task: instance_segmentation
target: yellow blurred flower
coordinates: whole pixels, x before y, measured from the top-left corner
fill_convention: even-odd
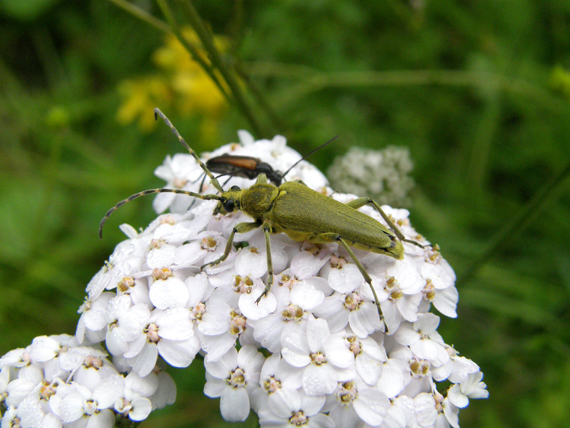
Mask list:
[[[165,39],[165,45],[154,52],[152,59],[157,67],[157,72],[152,75],[125,80],[120,84],[118,89],[123,101],[117,113],[117,118],[120,123],[126,125],[138,120],[139,127],[144,131],[151,131],[155,125],[153,114],[153,109],[157,107],[178,112],[182,116],[200,116],[202,122],[200,130],[205,139],[215,139],[217,126],[223,114],[227,108],[226,100],[215,84],[197,62],[193,60],[190,54],[174,35],[168,35]],[[185,29],[182,34],[188,42],[196,46],[203,58],[208,58],[201,46],[198,38],[192,29]],[[221,52],[227,50],[228,43],[224,37],[217,36],[213,39]]]
[[[169,107],[172,102],[172,93],[166,79],[158,75],[131,79],[122,81],[119,85],[118,90],[124,101],[117,112],[117,119],[121,124],[126,125],[132,123],[138,119],[139,128],[144,131],[149,132],[154,128],[155,124],[153,109],[158,106],[165,108]]]

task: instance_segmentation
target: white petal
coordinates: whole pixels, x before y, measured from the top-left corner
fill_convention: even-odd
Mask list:
[[[456,406],[460,408],[464,408],[469,404],[469,400],[461,391],[459,385],[453,385],[448,391],[447,396],[450,402]]]
[[[237,255],[235,261],[235,267],[238,275],[245,276],[251,275],[254,278],[259,278],[267,272],[267,258],[266,253],[256,249],[252,251],[255,247],[249,247],[241,250]]]
[[[218,335],[227,332],[229,328],[230,314],[231,309],[229,305],[220,302],[216,302],[216,305],[206,305],[206,312],[202,318],[202,322],[198,325],[199,331],[206,335]]]
[[[165,193],[161,193],[156,196],[153,201],[153,208],[157,214],[162,213],[168,209],[174,199],[177,194],[166,192]]]
[[[304,390],[307,395],[316,396],[322,396],[326,394],[332,394],[336,388],[337,384],[337,376],[335,370],[330,365],[326,364],[317,365],[315,364],[310,364],[305,369],[302,381]]]
[[[310,416],[314,415],[321,411],[321,410],[325,404],[326,400],[325,396],[310,396],[306,394],[301,390],[299,393],[301,400],[301,406],[297,409],[291,409],[294,410],[303,410],[306,416]]]
[[[169,245],[163,245],[162,247],[153,249],[148,253],[146,260],[149,267],[151,269],[167,267],[173,265],[176,254],[176,247]]]
[[[383,422],[382,428],[406,428],[406,415],[404,411],[400,408],[396,406],[391,406],[388,410],[387,414]]]
[[[256,142],[254,138],[248,131],[244,130],[238,130],[237,132],[240,143],[244,146],[252,145]]]
[[[255,374],[259,374],[262,366],[265,361],[265,358],[262,353],[258,351],[256,347],[249,345],[247,345],[242,347],[238,353],[237,360],[237,366],[245,370],[246,374],[246,377],[250,377]]]
[[[294,257],[291,261],[291,269],[299,279],[303,279],[308,278],[314,276],[318,273],[321,268],[328,260],[327,258],[321,259],[319,257],[315,257],[313,254],[308,251],[302,251]]]
[[[339,269],[340,268],[331,269],[328,278],[329,284],[332,289],[341,293],[350,293],[360,286],[363,282],[363,278],[356,265],[347,263]]]
[[[41,428],[61,428],[62,426],[62,421],[56,416],[53,414],[49,413],[45,415],[45,416],[41,423]]]
[[[356,362],[355,360],[356,368],[358,373],[367,384],[371,385],[375,385],[378,381],[382,372],[382,368],[383,364],[377,359],[373,358],[369,355],[364,352],[356,357]]]
[[[55,357],[60,350],[60,346],[58,342],[52,338],[45,336],[40,336],[33,339],[30,351],[30,357],[33,362],[44,362],[49,360]]]
[[[387,413],[388,408],[391,406],[391,402],[385,394],[379,391],[371,389],[364,389],[359,391],[358,399],[354,401],[354,407],[359,417],[368,424],[373,426],[377,426],[381,424],[384,417]]]
[[[158,333],[161,338],[173,340],[186,340],[194,335],[193,325],[189,318],[187,309],[181,308],[177,308],[175,309],[167,310],[157,316],[156,323],[159,328]]]
[[[147,398],[139,397],[131,401],[132,409],[129,413],[129,418],[134,421],[141,421],[147,418],[152,410],[152,404]]]
[[[286,388],[282,388],[274,393],[269,395],[268,404],[272,411],[278,416],[286,419],[291,416],[291,412],[300,409],[301,403],[301,399],[297,390]]]
[[[464,382],[471,373],[474,373],[480,370],[478,365],[471,360],[464,357],[458,356],[453,357],[453,371],[449,378],[452,383],[459,383]]]
[[[310,351],[307,341],[307,336],[304,329],[295,324],[288,323],[283,331],[281,341],[283,346],[282,353],[284,359],[290,364],[295,367],[303,367],[309,364],[311,360],[309,355]]]
[[[202,349],[207,353],[206,357],[206,361],[216,361],[223,357],[225,354],[235,346],[236,339],[228,333],[215,336],[203,336],[203,339],[201,341]]]
[[[120,375],[112,375],[102,380],[98,387],[93,392],[93,398],[97,403],[97,407],[99,410],[112,407],[117,399],[123,395],[124,391],[124,378]]]
[[[64,399],[60,402],[56,414],[61,418],[63,422],[67,423],[72,422],[80,418],[84,413],[83,408],[84,398],[81,394],[77,393],[72,393],[62,398]]]
[[[187,303],[190,307],[194,307],[201,302],[206,292],[209,288],[209,284],[208,277],[205,273],[202,273],[197,275],[189,277],[185,280],[185,284],[186,284],[189,290],[189,299]]]
[[[159,386],[159,380],[157,375],[153,373],[145,377],[140,377],[136,372],[131,372],[126,376],[125,381],[125,388],[137,393],[144,397],[150,397],[155,394]]]
[[[315,415],[310,417],[309,419],[308,428],[334,428],[335,426],[335,422],[329,417],[323,414],[317,414]]]
[[[331,410],[329,416],[335,423],[336,428],[358,428],[362,426],[362,421],[357,414],[355,410],[355,405],[349,406],[338,404]]]
[[[328,339],[330,335],[330,331],[326,320],[322,319],[309,318],[307,325],[307,331],[306,333],[308,346],[312,353],[322,350],[324,344]]]
[[[410,376],[405,370],[407,365],[404,361],[388,359],[386,363],[383,365],[382,374],[378,383],[378,389],[386,394],[390,398],[392,398],[399,394],[403,389],[405,384],[404,381],[405,376]]]
[[[435,401],[432,394],[427,393],[421,393],[413,399],[414,403],[416,412],[416,417],[418,422],[421,426],[428,427],[434,424],[437,417],[437,411],[435,407]]]
[[[352,330],[359,338],[365,338],[377,330],[381,329],[382,325],[376,305],[370,304],[365,304],[369,302],[363,302],[363,303],[358,310],[351,311],[349,315],[349,322]]]
[[[20,421],[21,427],[39,427],[44,417],[44,413],[41,408],[39,399],[32,395],[28,395],[20,404],[17,411],[17,415],[20,417]]]
[[[419,341],[420,339],[420,334],[414,330],[413,326],[407,323],[405,323],[400,325],[399,329],[395,332],[394,337],[399,344],[409,346]]]
[[[405,295],[397,301],[396,305],[397,305],[399,311],[404,319],[410,322],[416,322],[417,318],[418,307],[422,300],[422,295],[423,294],[419,293],[414,295]]]
[[[165,280],[160,280],[156,281],[151,285],[149,293],[150,299],[155,306],[160,309],[181,308],[185,306],[188,300],[189,296],[188,288],[183,281],[175,277],[170,277]]]
[[[176,254],[174,262],[177,266],[192,266],[199,262],[207,253],[201,249],[200,245],[201,241],[194,241],[192,242],[181,246],[177,248]]]
[[[158,389],[154,395],[151,398],[154,409],[160,409],[166,406],[174,403],[176,399],[176,386],[173,379],[168,373],[164,372],[159,372],[158,374],[159,384]]]
[[[290,296],[291,298],[291,303],[300,306],[306,310],[310,310],[318,306],[324,301],[325,297],[323,292],[319,290],[316,290],[314,286],[303,281],[298,283],[292,288]]]
[[[227,386],[221,396],[220,407],[222,417],[229,422],[241,422],[246,420],[249,414],[250,407],[248,394],[244,388],[234,388]]]
[[[106,344],[107,348],[112,355],[119,356],[121,355],[129,349],[127,342],[122,334],[121,330],[118,328],[114,328],[107,332],[106,339]]]
[[[450,402],[449,403],[449,399],[445,399],[443,404],[444,412],[444,414],[450,425],[454,428],[459,428],[458,417],[459,409]]]
[[[429,339],[423,339],[409,346],[415,355],[422,359],[428,360],[437,367],[441,366],[449,361],[449,355],[445,349],[439,344]]]
[[[440,319],[437,315],[431,313],[427,313],[418,318],[418,320],[414,323],[413,328],[422,334],[429,334],[435,331],[439,325]]]
[[[193,336],[186,340],[181,341],[177,340],[176,341],[168,340],[160,340],[157,346],[159,354],[171,365],[175,367],[188,367],[192,362],[200,349],[200,343],[197,337]]]
[[[344,369],[348,368],[353,366],[355,357],[353,353],[349,350],[345,343],[344,339],[339,335],[332,336],[331,335],[326,342],[323,347],[327,360],[329,361],[337,367]]]
[[[396,278],[401,289],[404,293],[409,295],[419,293],[423,288],[425,284],[425,279],[421,277],[413,262],[407,259],[396,261],[392,268],[387,270],[387,274]]]
[[[115,425],[115,414],[109,409],[105,409],[90,416],[87,423],[86,428],[113,428]]]
[[[277,302],[274,295],[270,292],[267,296],[262,297],[258,304],[256,301],[262,295],[263,289],[261,288],[257,288],[248,294],[242,294],[239,299],[239,307],[243,315],[248,319],[253,320],[257,320],[265,317],[274,311],[277,305]]]
[[[220,379],[212,377],[207,371],[206,376],[207,381],[204,386],[204,394],[211,398],[216,398],[220,397],[228,385],[226,379]]]
[[[387,327],[387,333],[392,334],[397,331],[401,323],[402,317],[397,305],[393,302],[388,300],[389,301],[381,302],[381,306],[382,312],[384,316],[384,321]]]
[[[433,300],[433,303],[437,310],[443,314],[451,318],[457,318],[456,308],[458,301],[459,297],[457,289],[454,287],[449,287],[442,290],[437,291]]]
[[[155,367],[158,355],[158,352],[156,344],[146,342],[142,350],[135,358],[129,359],[129,363],[130,363],[134,371],[138,373],[142,377],[147,376]]]

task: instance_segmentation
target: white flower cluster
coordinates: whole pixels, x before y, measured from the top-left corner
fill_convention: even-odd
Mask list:
[[[415,184],[413,178],[409,175],[413,168],[413,165],[408,148],[389,146],[381,150],[365,149],[357,147],[351,147],[347,153],[343,156],[335,158],[327,173],[332,185],[337,191],[372,197],[380,204],[384,204],[403,207],[410,206],[411,202],[409,195]]]
[[[180,194],[162,193],[155,198],[155,207],[160,213],[170,207],[171,214],[161,215],[140,233],[128,225],[120,226],[129,239],[118,245],[106,264],[89,283],[75,337],[38,338],[25,350],[12,351],[1,359],[0,396],[7,410],[2,420],[2,428],[18,418],[20,427],[86,427],[86,419],[100,418],[88,427],[112,427],[111,416],[123,414],[136,421],[144,419],[151,410],[173,402],[175,390],[170,378],[156,367],[162,360],[174,367],[188,367],[200,352],[206,368],[205,395],[220,398],[221,415],[228,421],[244,421],[253,408],[263,427],[353,428],[458,427],[458,410],[468,405],[468,399],[488,397],[478,365],[461,356],[436,333],[440,318],[429,311],[432,304],[440,313],[453,318],[458,298],[454,272],[434,247],[421,248],[406,243],[403,261],[359,250],[353,250],[372,279],[384,319],[380,317],[369,286],[343,247],[337,244],[319,245],[293,241],[283,234],[271,235],[271,250],[275,279],[271,292],[260,300],[268,274],[263,230],[236,235],[228,260],[200,271],[200,267],[222,256],[231,231],[238,223],[252,221],[242,213],[213,214],[217,202],[196,200]],[[254,156],[283,172],[301,156],[286,146],[283,136],[257,142],[242,130],[239,143],[225,146],[210,155],[230,153]],[[171,187],[199,191],[202,172],[191,156],[178,154],[155,171]],[[345,203],[355,196],[333,193],[321,172],[303,161],[288,176]],[[383,207],[407,237],[427,244],[409,224],[407,211]],[[251,181],[233,176],[226,185],[251,186]],[[98,348],[103,341],[112,356],[114,367]],[[382,222],[376,210],[364,206],[361,211]],[[33,422],[22,415],[32,407],[36,413]],[[437,392],[437,381],[450,385],[446,392]],[[213,193],[208,185],[204,193]]]
[[[146,419],[152,410],[164,407],[174,402],[176,394],[175,384],[170,375],[157,369],[143,378],[132,371],[126,375],[120,374],[127,371],[127,367],[119,368],[106,358],[107,354],[98,346],[80,346],[76,338],[68,335],[36,337],[27,348],[10,351],[0,359],[0,402],[5,408],[1,423],[1,428],[45,428],[114,427],[117,420],[140,421]]]

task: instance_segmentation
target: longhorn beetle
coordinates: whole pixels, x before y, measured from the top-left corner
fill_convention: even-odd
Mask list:
[[[425,246],[406,238],[372,198],[362,197],[344,204],[309,188],[304,183],[292,181],[284,183],[278,186],[268,183],[266,175],[262,173],[258,175],[256,183],[246,190],[235,186],[225,191],[218,181],[187,143],[164,114],[157,107],[154,111],[156,120],[161,117],[181,143],[195,159],[220,194],[208,194],[204,195],[179,189],[151,189],[137,193],[118,203],[108,211],[100,223],[99,234],[102,239],[103,226],[112,213],[124,204],[144,195],[167,192],[187,195],[204,200],[218,200],[227,213],[240,210],[253,218],[252,222],[239,223],[231,231],[224,253],[220,258],[202,266],[216,265],[226,260],[231,252],[235,233],[246,233],[262,226],[265,237],[267,259],[268,279],[262,295],[258,298],[257,302],[270,291],[274,278],[271,253],[270,234],[284,233],[296,241],[306,241],[317,244],[339,243],[348,253],[371,289],[381,320],[383,317],[379,300],[373,287],[371,278],[350,247],[352,247],[391,257],[398,260],[403,259],[404,253],[402,242],[407,242],[423,248]],[[389,225],[389,229],[373,218],[357,210],[367,204],[372,205]]]
[[[256,178],[263,173],[266,175],[267,179],[278,187],[282,184],[283,178],[298,164],[317,151],[334,141],[339,136],[335,136],[330,140],[311,151],[296,162],[284,173],[274,170],[271,165],[261,161],[260,159],[248,156],[225,154],[208,159],[205,166],[212,172],[222,174],[216,178],[223,176],[237,176],[250,179]]]

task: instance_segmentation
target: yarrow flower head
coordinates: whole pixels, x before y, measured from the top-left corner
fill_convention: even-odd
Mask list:
[[[368,196],[374,198],[378,203],[404,207],[410,206],[411,202],[409,195],[415,184],[413,178],[409,175],[413,168],[413,165],[408,148],[389,146],[381,150],[365,149],[357,147],[351,147],[347,153],[343,156],[335,158],[327,173],[335,190],[348,193]]]
[[[358,210],[389,228],[398,228],[404,251],[400,259],[344,245],[339,239],[298,241],[279,231],[287,225],[265,223],[266,234],[262,222],[237,230],[238,225],[253,221],[241,211],[225,214],[217,200],[203,200],[179,194],[158,194],[155,207],[160,213],[169,208],[140,233],[127,224],[120,227],[127,236],[88,285],[75,336],[38,337],[25,349],[13,350],[0,359],[0,405],[5,409],[1,426],[58,427],[88,419],[96,426],[111,428],[118,417],[140,422],[153,410],[174,402],[176,390],[171,378],[160,368],[165,365],[186,368],[199,356],[206,368],[205,395],[220,399],[221,415],[228,421],[244,421],[252,410],[259,415],[261,426],[333,428],[458,426],[458,413],[471,399],[488,397],[479,367],[446,343],[437,330],[441,318],[431,312],[432,306],[445,316],[456,317],[457,293],[454,273],[441,254],[412,228],[406,210],[382,206],[386,219],[374,207],[364,206]],[[278,171],[285,171],[301,157],[287,146],[284,137],[257,141],[241,130],[239,143],[228,144],[205,157],[227,153],[258,158]],[[177,155],[155,171],[167,181],[167,186],[211,194],[217,194],[207,179],[202,187],[202,170],[192,157]],[[300,180],[310,188],[342,203],[351,203],[357,196],[333,192],[324,176],[307,162],[300,162],[284,179]],[[254,181],[230,175],[223,188],[249,188]],[[450,387],[440,391],[441,381]],[[272,288],[266,288],[272,276]]]

